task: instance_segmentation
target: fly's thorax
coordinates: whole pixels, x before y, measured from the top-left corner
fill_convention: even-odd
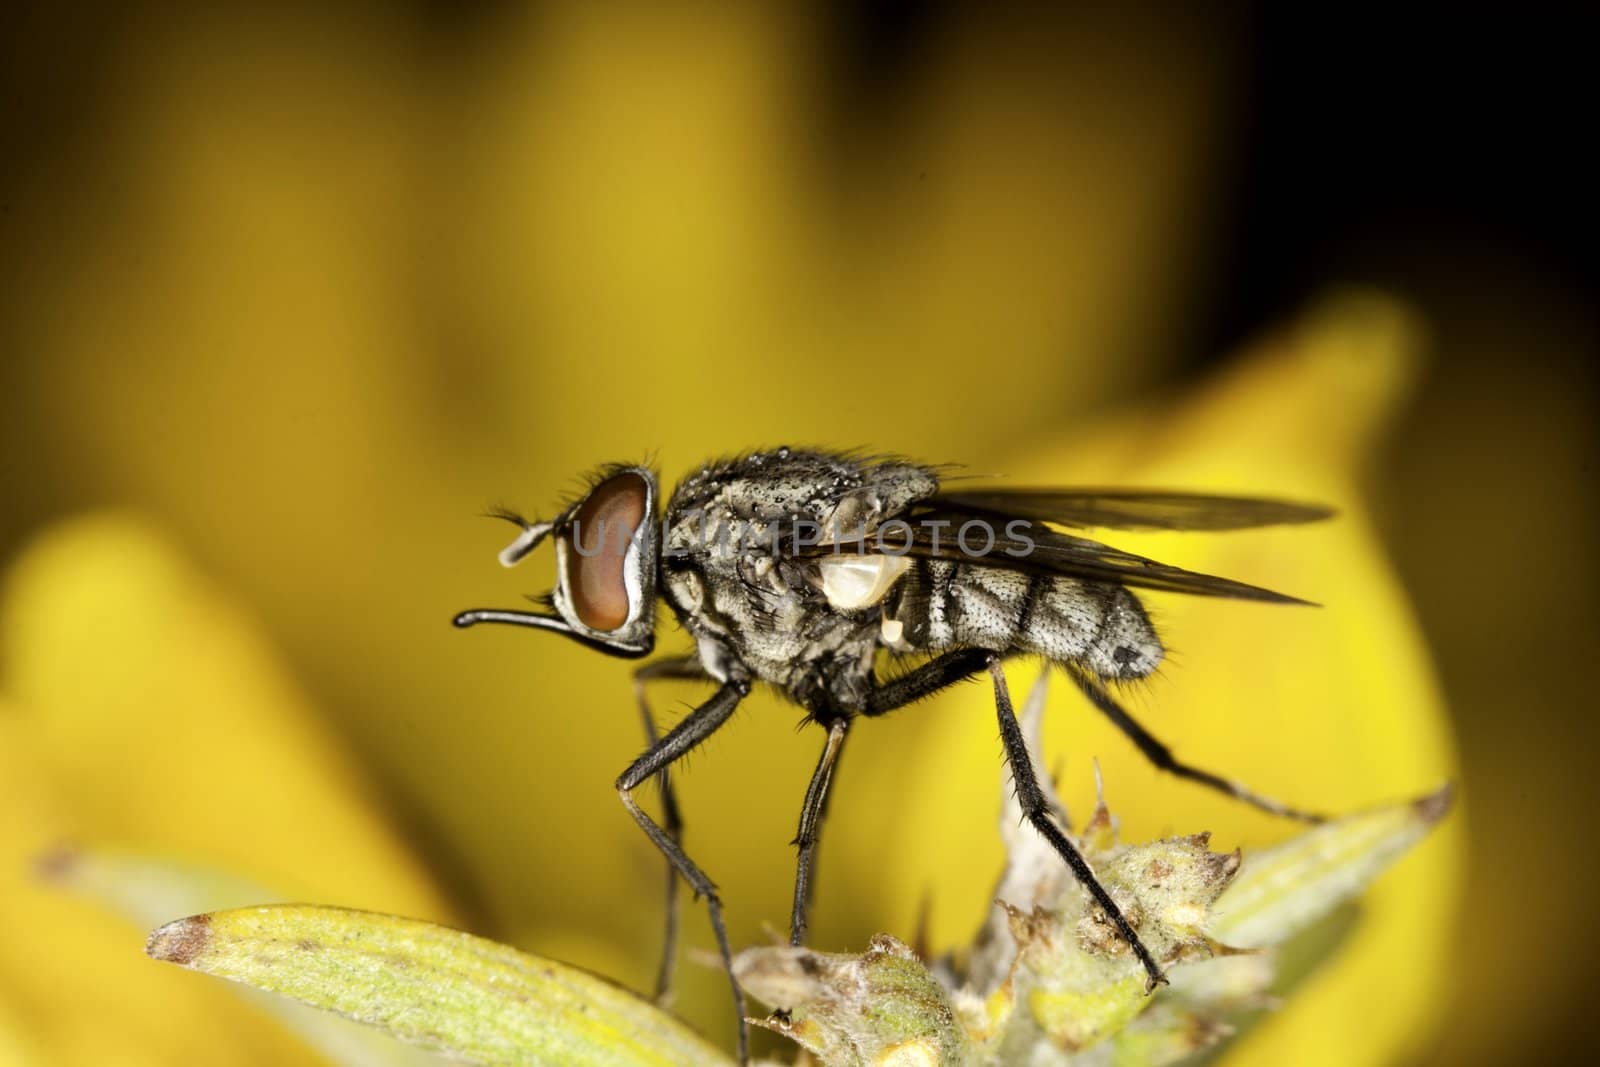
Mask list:
[[[775,685],[813,713],[862,708],[872,685],[874,659],[880,637],[879,608],[839,611],[822,592],[819,565],[755,554],[733,557],[708,554],[663,562],[662,588],[667,598],[697,642],[702,661],[722,665],[735,664],[754,678]]]
[[[881,522],[938,490],[936,475],[915,465],[778,449],[707,467],[681,482],[668,507],[663,542],[661,589],[692,633],[730,649],[757,677],[782,687],[807,707],[858,707],[871,684],[873,660],[880,645],[906,650],[899,627],[887,614],[911,562],[902,556],[863,556],[852,546],[814,559],[803,549],[841,543],[848,547],[871,537]]]
[[[938,489],[938,476],[929,468],[904,462],[783,449],[776,449],[709,465],[680,482],[668,506],[669,525],[699,514],[764,525],[808,523],[821,528],[823,537],[848,536],[872,528],[881,517],[899,514],[916,501],[933,495]]]
[[[789,565],[761,544],[737,539],[741,533],[750,531],[748,521],[719,509],[669,523],[662,563],[662,589],[669,603],[695,635],[710,635],[729,644],[743,656],[750,649],[789,640],[807,627],[815,577]]]
[[[808,710],[861,707],[870,686],[878,631],[875,611],[860,619],[836,610],[812,590],[793,589],[780,575],[783,563],[769,564],[767,584],[752,584],[738,575],[741,564],[752,565],[753,560],[687,560],[663,572],[663,591],[696,641],[700,657],[715,678],[732,667],[782,689]]]

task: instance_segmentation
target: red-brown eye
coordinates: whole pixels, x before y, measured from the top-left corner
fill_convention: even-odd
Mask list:
[[[574,610],[584,625],[600,633],[616,630],[626,622],[630,607],[625,577],[625,557],[636,530],[647,519],[645,511],[649,495],[648,483],[639,474],[628,472],[611,477],[597,486],[577,509],[569,530],[562,535],[567,541],[567,592]]]

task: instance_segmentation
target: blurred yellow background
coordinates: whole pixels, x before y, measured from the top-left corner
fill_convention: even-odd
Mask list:
[[[1498,1063],[1587,1040],[1578,1004],[1597,936],[1586,915],[1588,767],[1596,733],[1577,671],[1594,653],[1594,314],[1568,246],[1545,239],[1576,179],[1504,129],[1506,101],[1473,86],[1414,143],[1409,79],[1332,90],[1302,117],[1273,92],[1304,40],[1245,8],[1188,16],[971,17],[882,6],[418,5],[31,13],[16,24],[6,65],[8,161],[0,213],[5,566],[0,859],[60,837],[179,852],[324,900],[446,919],[646,988],[660,940],[659,860],[616,802],[611,781],[642,746],[625,665],[539,634],[450,631],[449,616],[548,587],[546,553],[509,575],[493,562],[506,531],[478,517],[494,501],[546,515],[592,466],[652,456],[668,484],[704,458],[763,444],[869,445],[1023,480],[1203,485],[1335,500],[1347,514],[1327,530],[1242,535],[1232,546],[1107,538],[1327,602],[1322,616],[1155,598],[1178,654],[1134,709],[1181,752],[1305,805],[1348,809],[1462,778],[1465,804],[1443,836],[1399,872],[1387,929],[1345,988],[1387,1008],[1360,1062]],[[998,745],[980,694],[964,693],[856,731],[822,852],[813,942],[842,951],[882,928],[909,937],[927,895],[938,948],[976,928],[997,861]],[[793,820],[821,738],[764,694],[678,776],[692,852],[723,887],[736,943],[787,917]],[[1225,846],[1275,840],[1290,830],[1156,777],[1060,686],[1050,734],[1080,812],[1094,755],[1130,835],[1214,829]],[[183,1004],[167,1022],[138,1018],[142,1062],[232,1062],[284,1062],[290,1047],[202,982],[137,959],[102,977],[151,984],[145,1004]],[[29,963],[46,942],[0,961],[0,1057],[108,1010],[60,972],[47,990]],[[27,895],[10,873],[13,916],[75,924],[86,962],[139,951],[138,932]],[[729,1037],[721,976],[682,966],[678,1007],[709,1035]],[[1286,1016],[1270,1047],[1324,1047],[1338,1035]],[[1390,43],[1376,69],[1428,77],[1437,58]],[[1471,195],[1435,194],[1428,182],[1458,164]],[[702,908],[684,907],[688,943],[709,945]],[[657,710],[678,715],[697,691],[665,687]],[[27,1036],[46,1003],[59,1007],[42,1038]]]

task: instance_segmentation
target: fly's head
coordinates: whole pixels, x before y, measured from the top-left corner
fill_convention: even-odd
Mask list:
[[[553,521],[531,522],[509,515],[502,516],[522,528],[516,539],[499,554],[503,566],[515,566],[548,538],[555,542],[557,583],[547,600],[557,614],[484,610],[462,612],[454,621],[461,628],[484,622],[508,623],[559,632],[607,653],[631,658],[646,656],[653,650],[657,564],[660,550],[655,516],[658,492],[655,473],[639,466],[609,466],[588,492]]]

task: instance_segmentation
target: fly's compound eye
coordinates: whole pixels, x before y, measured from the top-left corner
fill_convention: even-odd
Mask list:
[[[576,510],[561,537],[564,543],[566,590],[573,610],[581,624],[598,633],[609,633],[622,627],[630,617],[631,601],[627,568],[628,553],[642,524],[649,521],[646,512],[650,496],[650,486],[640,474],[630,471],[617,474],[598,485]]]

